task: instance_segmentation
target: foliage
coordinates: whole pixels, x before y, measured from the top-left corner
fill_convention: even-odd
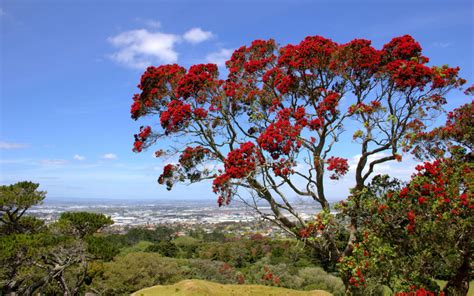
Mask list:
[[[304,290],[322,290],[327,291],[336,296],[341,296],[345,294],[345,288],[343,283],[341,279],[333,275],[329,274],[322,269],[318,267],[306,267],[298,271],[298,276],[303,279],[302,286]]]
[[[32,218],[23,217],[26,211],[33,206],[41,203],[44,199],[47,192],[38,190],[39,184],[27,181],[23,181],[10,185],[4,185],[0,186],[0,230],[2,234],[29,232],[33,232],[42,226],[41,222]]]
[[[467,283],[464,292],[450,291],[455,295],[461,295],[467,291],[470,274],[471,251],[474,247],[472,239],[474,233],[473,164],[451,158],[426,163],[417,167],[417,173],[413,175],[409,183],[401,188],[370,199],[366,198],[364,206],[367,210],[367,216],[363,220],[364,232],[354,250],[352,256],[345,257],[340,261],[341,270],[354,287],[363,287],[367,278],[382,283],[398,291],[407,291],[414,286],[437,292],[439,288],[432,278],[443,278],[454,280],[462,276]],[[385,181],[384,188],[388,187]]]
[[[99,238],[91,237],[100,229],[113,223],[111,219],[101,214],[85,213],[64,213],[58,222],[47,225],[35,218],[25,215],[28,209],[42,201],[45,197],[45,192],[37,190],[39,184],[28,182],[21,182],[8,186],[0,186],[0,207],[2,214],[0,244],[0,278],[1,294],[17,293],[23,295],[30,295],[36,293],[75,295],[82,294],[85,284],[88,279],[88,266],[93,259],[100,259],[109,260],[117,253],[117,249]]]
[[[175,260],[163,257],[156,253],[149,253],[137,252],[118,257],[112,262],[105,263],[103,272],[99,278],[94,281],[94,288],[104,295],[122,295],[129,294],[137,290],[159,284],[173,283],[181,279],[181,273]]]
[[[175,243],[168,241],[163,241],[156,244],[149,245],[145,250],[147,252],[157,252],[161,254],[162,256],[171,257],[175,257],[177,254],[179,250]]]
[[[111,261],[114,257],[120,253],[120,248],[109,240],[108,240],[106,236],[88,236],[85,240],[87,244],[87,250],[94,258],[103,260],[104,261]]]
[[[81,212],[65,212],[60,215],[59,221],[60,224],[67,224],[63,227],[69,228],[73,233],[81,238],[95,233],[101,229],[109,225],[114,224],[111,218],[99,213]]]

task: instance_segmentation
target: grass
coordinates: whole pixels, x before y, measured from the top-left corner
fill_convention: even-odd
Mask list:
[[[185,280],[175,284],[162,286],[160,285],[140,290],[132,294],[132,296],[163,296],[167,295],[180,296],[248,296],[252,295],[273,296],[330,296],[331,294],[325,291],[318,290],[308,291],[300,291],[283,288],[258,285],[227,285],[201,280]]]

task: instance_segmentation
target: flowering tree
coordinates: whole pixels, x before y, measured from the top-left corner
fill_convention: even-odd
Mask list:
[[[414,151],[418,156],[437,158],[416,167],[416,172],[405,186],[395,181],[389,181],[388,176],[374,178],[371,184],[360,193],[364,195],[364,212],[360,214],[361,233],[351,256],[342,257],[339,268],[353,288],[360,288],[365,284],[367,279],[382,283],[395,289],[407,290],[417,288],[427,289],[434,291],[439,289],[433,278],[443,278],[449,281],[443,291],[448,295],[467,295],[472,269],[472,259],[474,247],[474,169],[472,150],[474,143],[472,130],[474,125],[474,101],[449,113],[446,124],[429,132],[420,133],[418,143]],[[342,211],[350,211],[351,206],[348,202]]]
[[[360,191],[365,187],[377,164],[401,159],[402,150],[410,149],[417,133],[424,130],[426,121],[432,119],[445,102],[446,92],[465,83],[458,76],[459,68],[427,66],[428,58],[422,55],[421,47],[411,36],[406,35],[391,40],[380,49],[373,48],[369,40],[356,39],[346,44],[340,44],[319,36],[312,36],[295,45],[278,46],[274,40],[257,40],[236,50],[226,64],[228,71],[227,80],[220,79],[217,66],[213,64],[192,65],[188,70],[175,64],[147,68],[138,86],[140,93],[133,96],[131,116],[134,120],[149,115],[159,117],[160,128],[142,127],[135,136],[134,151],[138,152],[170,137],[174,144],[163,150],[156,151],[156,156],[177,155],[178,162],[166,165],[158,181],[171,189],[176,182],[197,182],[208,179],[213,181],[213,187],[219,206],[228,204],[246,190],[254,199],[248,203],[263,216],[299,238],[306,238],[314,231],[319,231],[332,258],[336,259],[345,253],[351,253],[356,236],[359,201],[355,201],[356,209],[350,218],[350,236],[346,248],[337,247],[332,229],[321,224],[317,227],[304,221],[288,197],[289,192],[318,204],[329,214],[330,208],[325,190],[325,174],[336,181],[346,174],[349,168],[347,159],[331,153],[343,134],[345,125],[357,126],[352,140],[358,144],[360,156],[355,168],[354,191]],[[259,207],[262,202],[271,208],[271,213],[261,211]],[[317,241],[310,240],[315,247],[323,246]],[[341,107],[343,98],[349,107]]]

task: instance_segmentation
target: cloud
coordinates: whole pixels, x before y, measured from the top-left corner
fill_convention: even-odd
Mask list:
[[[390,171],[390,167],[389,162],[379,164],[375,165],[374,170],[375,174],[387,173]],[[390,154],[381,152],[383,153],[376,153],[368,156],[367,160],[367,164],[366,167],[363,172],[365,173],[366,172],[368,168],[370,163],[373,161],[390,155]],[[362,156],[361,154],[357,154],[352,157],[348,162],[350,171],[355,172],[360,158]]]
[[[145,23],[148,27],[157,29],[161,27],[161,22],[155,20],[151,20],[149,19],[144,21]]]
[[[205,41],[213,37],[213,35],[211,31],[203,31],[201,28],[197,27],[189,30],[183,35],[184,40],[193,44],[197,44]]]
[[[75,154],[73,157],[74,160],[82,161],[85,160],[85,156],[79,155],[80,154]]]
[[[68,163],[68,161],[63,159],[43,159],[45,160],[40,160],[40,163],[43,165],[54,166],[63,165],[67,163]]]
[[[207,62],[216,64],[219,66],[225,66],[225,62],[230,59],[231,56],[233,52],[233,50],[229,49],[221,49],[220,51],[214,52],[207,55],[206,58]]]
[[[1,143],[0,141],[0,149],[11,150],[15,149],[19,149],[28,147],[28,145],[19,143],[9,142],[2,141]]]
[[[450,47],[454,44],[451,42],[434,42],[431,44],[435,47],[437,47],[444,48]]]
[[[101,157],[104,159],[108,160],[112,160],[117,159],[117,155],[113,153],[108,153],[106,154],[105,154]]]
[[[4,10],[2,9],[4,8],[0,8],[0,17],[3,16],[7,15],[6,14]]]
[[[146,29],[126,31],[112,37],[109,37],[108,40],[114,47],[118,48],[118,52],[113,53],[110,57],[117,62],[126,66],[133,68],[143,68],[155,63],[175,63],[178,59],[178,54],[174,47],[176,43],[180,40],[180,36],[173,34],[169,34],[158,32],[152,32]]]

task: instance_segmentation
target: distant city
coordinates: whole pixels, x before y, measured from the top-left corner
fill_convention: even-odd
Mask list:
[[[50,200],[47,199],[42,205],[36,206],[29,210],[29,214],[49,222],[57,220],[60,214],[67,211],[84,211],[102,213],[111,217],[115,221],[114,226],[128,226],[170,224],[178,223],[181,224],[202,224],[232,222],[250,222],[262,219],[255,211],[239,201],[234,201],[228,206],[219,207],[215,201],[211,200],[194,200],[178,201],[174,200],[160,201],[137,201],[111,200],[101,201],[82,199],[64,201],[56,199]],[[295,206],[301,214],[303,219],[310,219],[321,210],[317,204],[305,204],[301,203]],[[269,207],[262,206],[258,208],[264,212],[270,212]]]

